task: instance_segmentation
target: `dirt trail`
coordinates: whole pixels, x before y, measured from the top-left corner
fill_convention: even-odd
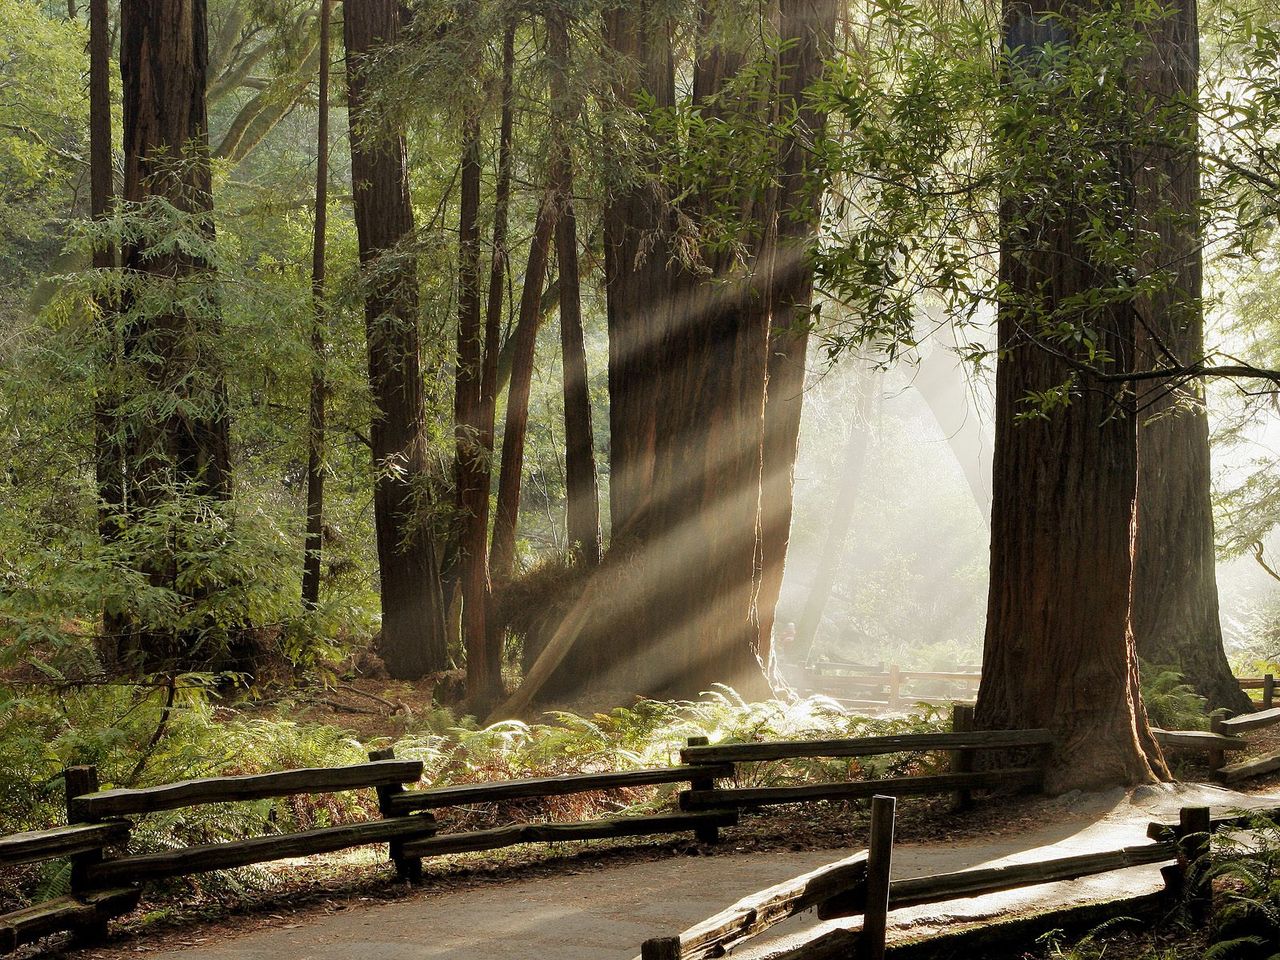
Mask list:
[[[673,934],[752,892],[849,854],[851,850],[766,853],[649,861],[550,877],[523,879],[453,893],[434,893],[268,928],[181,949],[148,950],[149,956],[181,960],[494,960],[631,960],[644,938]],[[908,877],[996,863],[1044,859],[1144,842],[1146,825],[1151,818],[1175,815],[1179,806],[1209,804],[1218,810],[1280,805],[1280,797],[1247,796],[1207,786],[1183,785],[1142,788],[1127,796],[1121,791],[1061,798],[1053,804],[1059,818],[1027,832],[975,842],[902,844],[895,848],[894,875]],[[895,912],[893,927],[918,932],[955,922],[1159,889],[1160,878],[1156,867],[1141,867],[1100,877]],[[811,913],[788,921],[752,947],[749,956],[761,956],[817,925]]]

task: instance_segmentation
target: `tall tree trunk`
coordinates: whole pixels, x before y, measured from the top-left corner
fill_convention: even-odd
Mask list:
[[[534,363],[542,293],[554,230],[556,203],[549,192],[541,202],[529,251],[515,333],[516,345],[508,396],[499,475],[499,486],[494,520],[490,558],[490,573],[495,584],[501,584],[510,579],[514,571],[515,546],[530,392]]]
[[[1225,655],[1219,617],[1211,491],[1209,432],[1202,385],[1197,380],[1178,391],[1156,381],[1139,390],[1138,486],[1132,623],[1139,655],[1150,664],[1176,667],[1211,706],[1246,712],[1253,707],[1234,677]],[[1198,20],[1195,0],[1180,0],[1147,28],[1149,47],[1137,72],[1141,95],[1148,100],[1153,129],[1143,137],[1135,163],[1139,214],[1151,250],[1144,265],[1147,276],[1168,276],[1168,281],[1139,304],[1138,363],[1144,369],[1199,361],[1203,356],[1203,263],[1199,222],[1199,176],[1197,90],[1199,70]]]
[[[230,428],[226,385],[215,352],[220,326],[216,310],[192,314],[176,303],[169,311],[133,318],[123,346],[146,396],[147,410],[132,417],[127,429],[128,501],[131,517],[142,518],[178,497],[201,496],[217,501],[228,499],[231,493]],[[120,67],[122,79],[124,166],[123,199],[135,205],[157,197],[192,219],[197,230],[213,237],[212,202],[205,95],[208,56],[205,0],[131,0],[121,7]],[[209,652],[200,650],[200,627],[185,635],[149,628],[134,636],[125,657],[148,670],[208,663]],[[197,253],[155,251],[143,241],[122,250],[122,267],[132,275],[168,286],[198,280],[210,267]],[[170,548],[157,546],[140,562],[154,584],[202,598],[204,587],[185,588],[180,556]]]
[[[662,203],[652,183],[637,181],[607,200],[604,215],[604,249],[607,324],[609,337],[610,455],[610,515],[613,540],[638,535],[652,491],[656,435],[656,357],[665,315],[673,308],[674,290]],[[619,110],[631,110],[644,95],[660,110],[675,103],[674,65],[669,26],[656,10],[657,0],[640,0],[635,4],[616,5],[605,14],[605,36],[610,55],[621,64],[614,81],[613,96]]]
[[[411,678],[445,668],[447,655],[443,600],[433,534],[418,501],[427,478],[422,380],[419,351],[417,278],[413,263],[393,249],[414,231],[403,135],[379,136],[361,116],[366,95],[363,58],[383,44],[395,42],[400,26],[400,6],[393,0],[367,0],[344,9],[345,40],[348,58],[348,107],[353,121],[352,154],[353,200],[361,263],[366,282],[365,305],[370,387],[376,411],[370,435],[375,474],[374,507],[381,590],[382,628],[380,652],[392,677]]]
[[[1038,417],[1020,418],[1029,394],[1051,390],[1067,382],[1087,358],[1080,347],[1044,339],[1063,320],[1089,324],[1096,332],[1098,349],[1123,371],[1131,369],[1135,346],[1134,312],[1128,304],[1104,304],[1083,315],[1072,305],[1115,283],[1090,246],[1079,239],[1086,222],[1070,183],[1056,202],[1035,200],[1032,190],[1002,202],[996,418],[989,606],[976,722],[983,729],[1046,728],[1056,735],[1045,786],[1051,792],[1150,782],[1165,772],[1160,753],[1150,734],[1142,705],[1129,614],[1137,450],[1134,407],[1122,384],[1087,377],[1070,403]],[[1006,4],[1007,49],[1032,50],[1045,13],[1073,16],[1080,9],[1072,4]],[[1119,191],[1132,185],[1130,159],[1120,147],[1110,146],[1110,172]]]
[[[489,504],[495,436],[495,415],[499,381],[499,363],[508,261],[507,241],[512,177],[514,54],[515,24],[513,19],[505,27],[499,95],[501,106],[496,186],[489,282],[480,363],[478,394],[472,399],[473,384],[467,383],[467,399],[475,401],[474,443],[468,464],[459,459],[459,503],[463,526],[460,543],[464,604],[462,628],[467,654],[469,688],[477,707],[492,707],[501,691],[501,653],[504,637],[490,634],[488,609],[492,599],[488,547]],[[466,606],[482,606],[475,619],[466,620]],[[466,183],[464,193],[468,196],[479,188]],[[462,362],[462,344],[460,332],[459,351],[460,371]],[[459,439],[460,459],[464,439]]]
[[[707,277],[675,282],[686,293],[666,325],[661,342],[658,425],[650,520],[645,531],[646,579],[653,587],[650,649],[646,651],[642,689],[671,696],[694,696],[717,683],[728,683],[749,698],[768,694],[763,665],[768,659],[768,639],[760,637],[756,601],[759,585],[758,531],[768,334],[767,290],[760,281],[758,257],[741,262],[717,245],[702,252]],[[756,90],[731,90],[727,85],[746,59],[741,51],[720,45],[722,27],[709,7],[704,9],[693,80],[693,96],[704,116],[720,116],[732,123],[739,114],[756,123],[768,109],[768,98]],[[744,218],[743,240],[749,247],[758,246],[761,223],[766,231],[768,212],[756,209],[745,194],[738,202]],[[727,180],[715,179],[693,203],[695,217],[711,213]]]
[[[591,567],[599,563],[601,551],[599,505],[588,375],[581,311],[576,215],[574,205],[571,130],[579,111],[571,96],[568,82],[569,38],[563,12],[555,9],[547,17],[550,58],[552,62],[551,85],[553,128],[551,183],[556,205],[556,247],[560,278],[560,318],[566,446],[567,539],[571,551]]]
[[[483,336],[480,299],[480,234],[479,217],[482,168],[477,118],[469,117],[464,121],[459,232],[458,302],[459,310],[455,395],[457,497],[461,527],[459,566],[462,597],[462,634],[467,657],[467,694],[476,712],[487,712],[501,696],[501,645],[490,641],[485,617],[488,600],[487,543],[488,473],[483,465],[488,459],[479,437],[482,427]]]
[[[95,443],[95,476],[98,499],[98,529],[101,542],[106,545],[117,540],[124,517],[125,467],[120,421],[116,411],[119,350],[114,304],[103,298],[96,304],[101,318],[98,324],[99,352],[99,382],[94,407]],[[110,88],[110,26],[107,0],[89,0],[90,212],[94,220],[101,221],[108,217],[114,193]],[[118,611],[104,609],[101,650],[108,661],[116,659],[116,647],[128,624]],[[93,265],[96,270],[109,270],[116,267],[117,256],[114,244],[99,241],[93,250]]]
[[[813,271],[808,248],[820,219],[822,197],[816,178],[814,143],[822,134],[828,118],[805,97],[833,52],[838,0],[780,0],[780,34],[781,40],[779,113],[785,129],[781,146],[776,237],[767,267],[772,304],[762,465],[760,534],[762,566],[758,605],[761,641],[767,643],[773,631],[776,606],[780,594],[792,516],[794,473],[801,420],[808,339],[813,319]]]
[[[302,600],[304,608],[313,608],[318,604],[321,572],[323,521],[326,380],[325,373],[325,258],[327,207],[330,46],[331,0],[320,0],[319,68],[317,102],[317,149],[311,284],[313,313],[310,338],[312,367],[308,423],[308,452],[305,550],[302,582]]]

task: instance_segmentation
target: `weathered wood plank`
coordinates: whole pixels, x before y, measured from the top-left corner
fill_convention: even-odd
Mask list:
[[[1210,823],[1211,829],[1216,830],[1224,828],[1232,829],[1249,827],[1254,820],[1261,818],[1280,824],[1280,807],[1266,807],[1247,810],[1242,812],[1212,817]],[[1180,825],[1178,820],[1150,821],[1146,832],[1149,839],[1160,841],[1170,841],[1175,839]]]
[[[525,843],[574,841],[628,837],[683,832],[709,826],[730,826],[737,823],[738,815],[734,809],[701,813],[677,813],[560,823],[514,824],[483,830],[441,835],[407,842],[400,848],[403,856],[418,857],[488,850]]]
[[[1240,733],[1268,727],[1280,722],[1280,706],[1255,712],[1244,714],[1221,721],[1220,725],[1222,729],[1230,733]]]
[[[0,837],[0,863],[9,866],[68,856],[99,849],[107,845],[118,844],[127,840],[132,825],[123,819],[92,824],[76,824],[35,831],[24,832]]]
[[[110,917],[124,913],[133,908],[139,899],[140,889],[135,887],[102,890],[80,896],[65,896],[17,910],[0,916],[0,954],[13,952],[17,947],[53,933],[102,923]]]
[[[254,775],[202,778],[151,787],[129,789],[117,788],[76,796],[69,802],[76,820],[92,820],[178,808],[198,804],[249,800],[300,794],[325,793],[417,781],[424,767],[419,760],[388,760],[347,766],[322,768],[304,768]]]
[[[587,791],[683,782],[702,776],[724,778],[733,776],[733,764],[681,766],[614,772],[564,775],[405,791],[388,798],[388,808],[398,813],[466,804],[554,796]]]
[[[1014,768],[1014,769],[882,779],[865,781],[813,784],[788,787],[721,789],[681,792],[680,799],[682,809],[692,810],[711,807],[758,806],[808,801],[868,799],[878,793],[893,796],[912,796],[945,793],[961,789],[993,789],[1037,786],[1042,782],[1043,772],[1041,768]]]
[[[1158,743],[1165,748],[1189,750],[1218,750],[1229,751],[1247,748],[1248,742],[1242,738],[1222,735],[1209,731],[1168,731],[1157,728],[1151,728],[1151,732]]]
[[[889,903],[892,908],[929,904],[953,899],[979,896],[1019,888],[1079,878],[1131,867],[1167,862],[1177,859],[1177,846],[1172,842],[1161,842],[1090,854],[1072,856],[1022,864],[1010,864],[892,881],[890,886]],[[824,902],[819,908],[819,918],[830,919],[863,913],[862,890],[854,890]]]
[[[288,858],[331,852],[352,847],[435,833],[439,825],[430,815],[415,816],[314,829],[290,834],[250,838],[222,843],[202,845],[105,861],[87,868],[88,880],[96,886],[148,880],[230,868]]]
[[[682,762],[744,762],[805,757],[829,757],[864,756],[937,750],[1030,748],[1050,746],[1053,735],[1047,730],[1000,731],[943,732],[937,733],[804,741],[783,741],[716,745],[684,748],[681,754]]]
[[[1221,783],[1232,783],[1280,770],[1280,750],[1261,757],[1232,764],[1222,767],[1215,772],[1215,778]]]
[[[963,897],[971,897],[1018,888],[1079,878],[1137,866],[1157,864],[1175,860],[1177,855],[1176,845],[1169,843],[1151,843],[1098,853],[1051,859],[1035,863],[1005,865],[895,881],[891,884],[890,902],[894,908],[933,903]]]
[[[901,675],[904,681],[920,679],[931,680],[978,683],[981,679],[981,673],[943,672],[915,671],[903,671]]]
[[[852,889],[860,889],[865,883],[867,872],[867,851],[862,851],[743,898],[719,913],[683,931],[679,936],[681,960],[701,960],[722,955],[728,945],[759,934],[790,917],[813,907],[836,895]]]

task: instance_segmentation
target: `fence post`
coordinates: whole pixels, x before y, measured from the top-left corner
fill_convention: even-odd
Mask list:
[[[719,828],[714,823],[695,826],[695,837],[699,842],[711,844],[719,843]],[[714,778],[706,774],[696,774],[691,776],[690,783],[691,790],[708,790],[714,788]],[[709,741],[706,736],[692,736],[687,738],[686,745],[691,747],[708,745]],[[697,765],[697,759],[691,761],[692,765]]]
[[[1219,746],[1214,746],[1208,752],[1208,763],[1211,774],[1216,774],[1225,764],[1225,752]],[[1220,735],[1225,735],[1222,725],[1224,720],[1220,713],[1216,713],[1211,717],[1210,724],[1211,732]]]
[[[92,818],[86,816],[73,798],[96,791],[100,788],[96,766],[88,765],[67,767],[64,772],[65,799],[68,824],[93,822]],[[84,894],[90,887],[87,875],[88,868],[103,861],[103,850],[97,849],[70,856],[71,871],[70,886],[73,894]],[[96,943],[106,938],[108,931],[108,921],[104,915],[94,910],[91,918],[76,928],[74,933],[77,940],[83,943]]]
[[[888,695],[888,708],[891,710],[896,709],[900,695],[901,678],[899,666],[895,663],[889,666]]]
[[[972,705],[956,703],[952,708],[952,732],[963,733],[972,732],[974,728],[974,709]],[[953,773],[966,773],[972,771],[974,758],[973,751],[965,750],[956,750],[951,752],[951,768]],[[972,804],[972,792],[966,789],[959,789],[953,795],[953,809],[957,811],[968,809]]]
[[[871,802],[871,820],[868,850],[866,890],[867,896],[861,937],[858,948],[859,960],[884,960],[890,887],[896,802],[896,798],[876,795]]]
[[[398,878],[409,883],[420,883],[422,879],[422,859],[417,857],[405,857],[402,853],[402,841],[394,839],[389,841],[389,856],[394,865]],[[396,816],[391,803],[391,797],[405,791],[402,783],[375,787],[380,814],[384,819]],[[371,762],[395,759],[394,747],[387,747],[369,752],[368,757]]]
[[[680,939],[677,935],[648,939],[642,943],[641,952],[641,960],[681,960],[682,954]]]
[[[1266,674],[1263,679],[1263,709],[1271,709],[1274,705],[1275,677],[1271,674]]]
[[[1176,834],[1179,850],[1179,863],[1183,876],[1183,889],[1193,919],[1202,923],[1208,918],[1212,897],[1212,890],[1206,875],[1212,827],[1210,809],[1206,807],[1182,807],[1179,812],[1179,823]]]

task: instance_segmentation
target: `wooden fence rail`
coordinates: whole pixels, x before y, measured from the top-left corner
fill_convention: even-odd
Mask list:
[[[943,705],[971,701],[981,680],[980,666],[960,666],[948,671],[904,669],[897,664],[868,664],[839,661],[822,660],[803,664],[782,665],[802,694],[819,694],[829,696],[846,705],[875,710],[896,710],[915,704]],[[1270,674],[1261,677],[1236,678],[1243,690],[1262,690],[1261,707],[1267,711],[1277,706],[1275,677]],[[917,682],[931,683],[933,688],[916,694],[909,689]]]
[[[978,750],[1016,750],[1042,757],[1051,740],[1046,730],[959,732],[851,739],[708,745],[705,738],[689,738],[678,766],[614,772],[592,772],[435,788],[415,788],[423,773],[422,762],[395,758],[391,750],[374,751],[368,763],[329,768],[307,768],[252,775],[202,778],[143,788],[99,788],[95,769],[76,766],[65,771],[68,826],[0,837],[0,866],[67,857],[72,865],[71,895],[0,916],[0,954],[52,932],[71,929],[87,941],[103,936],[109,919],[135,906],[145,882],[385,842],[398,874],[411,880],[421,876],[422,858],[527,843],[549,843],[692,832],[703,842],[716,842],[720,829],[737,824],[741,809],[804,800],[850,800],[881,794],[903,796],[1039,786],[1043,766],[977,772],[956,770],[956,765]],[[128,852],[133,817],[198,805],[365,789],[375,790],[381,819],[151,852]],[[454,806],[553,797],[566,794],[685,782],[678,812],[562,823],[510,823],[483,830],[442,834],[431,811]],[[738,764],[786,758],[866,756],[939,751],[952,757],[952,774],[752,789],[718,787],[736,776]],[[812,901],[820,887],[859,869],[849,864],[796,895],[795,903]]]
[[[890,857],[883,842],[892,827],[874,830],[870,849],[759,892],[677,935],[654,938],[643,943],[638,960],[702,960],[721,956],[797,913],[816,906],[819,920],[864,915],[862,929],[822,928],[809,940],[776,956],[780,960],[824,960],[830,958],[877,960],[885,955],[884,911],[1081,878],[1139,866],[1169,864],[1161,870],[1166,892],[1158,900],[1163,909],[1172,896],[1191,893],[1204,904],[1206,920],[1209,906],[1204,888],[1190,886],[1192,879],[1204,876],[1203,863],[1209,852],[1209,835],[1216,829],[1236,829],[1250,825],[1257,816],[1280,821],[1280,807],[1210,820],[1208,808],[1184,808],[1177,822],[1153,822],[1147,833],[1156,842],[1087,854],[893,880],[885,890],[872,881],[875,876],[886,877]],[[1129,907],[1151,899],[1149,893],[1107,902],[1112,917],[1130,915]],[[1097,905],[1074,908],[1089,913],[1093,927],[1109,919],[1098,915]]]

